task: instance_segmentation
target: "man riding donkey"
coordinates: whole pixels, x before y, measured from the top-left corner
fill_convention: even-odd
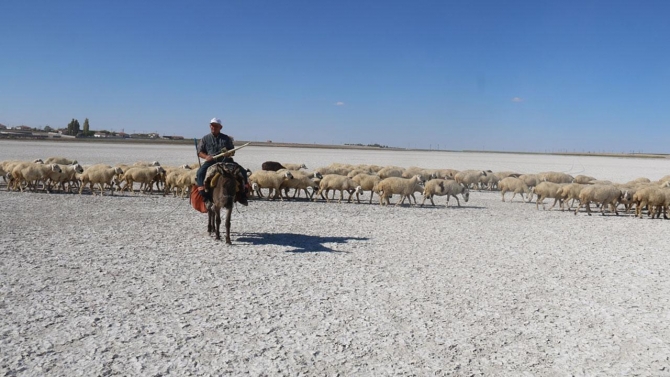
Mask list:
[[[221,120],[217,118],[213,118],[210,122],[210,133],[204,136],[197,145],[198,156],[205,160],[197,172],[196,181],[198,192],[204,199],[206,208],[209,210],[212,206],[212,199],[211,192],[204,186],[208,168],[213,165],[219,162],[239,164],[235,163],[232,157],[235,153],[233,143],[233,139],[229,136],[220,132],[222,128]],[[248,186],[247,171],[240,166],[240,172],[244,179],[243,186],[244,188],[237,193],[235,200],[241,204],[246,206],[248,205],[247,194]],[[226,151],[232,151],[227,154]],[[220,157],[216,158],[218,154]]]

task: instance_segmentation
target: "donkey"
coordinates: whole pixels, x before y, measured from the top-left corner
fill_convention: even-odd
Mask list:
[[[225,221],[226,233],[226,244],[232,244],[230,237],[231,217],[233,206],[237,193],[244,189],[244,178],[240,171],[241,167],[234,163],[217,163],[209,169],[205,183],[206,187],[213,187],[212,192],[212,199],[213,205],[208,210],[208,234],[215,233],[215,240],[221,240],[220,232],[221,216],[220,212],[222,208],[226,208],[226,217]],[[209,175],[209,172],[215,168],[217,173]]]

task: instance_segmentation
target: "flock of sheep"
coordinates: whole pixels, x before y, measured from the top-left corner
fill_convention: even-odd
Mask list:
[[[591,216],[591,204],[599,205],[602,215],[607,210],[617,215],[621,206],[627,214],[634,206],[636,216],[642,217],[644,211],[651,217],[667,216],[667,209],[670,204],[670,176],[666,176],[657,181],[641,178],[625,183],[614,183],[582,175],[574,176],[558,172],[546,172],[534,174],[522,174],[515,172],[496,172],[479,170],[425,169],[417,167],[403,168],[395,166],[355,165],[334,163],[308,172],[305,164],[291,164],[268,161],[262,164],[262,169],[251,173],[249,179],[253,195],[259,198],[265,197],[263,190],[267,190],[267,198],[281,200],[299,197],[304,193],[307,199],[331,201],[339,190],[339,202],[348,194],[347,202],[351,202],[353,197],[360,203],[360,195],[369,191],[369,204],[376,194],[381,205],[389,205],[392,195],[400,195],[396,205],[402,205],[406,200],[417,205],[416,193],[423,195],[422,206],[428,198],[433,206],[435,196],[446,196],[448,205],[450,196],[455,198],[460,207],[459,194],[467,203],[471,190],[500,190],[504,202],[506,193],[511,192],[511,202],[518,193],[528,203],[535,197],[537,210],[540,204],[545,209],[544,199],[555,199],[549,210],[558,204],[562,210],[575,208],[576,215],[583,206]],[[94,195],[98,190],[101,196],[108,190],[111,196],[114,192],[135,191],[135,183],[139,184],[139,192],[152,193],[155,187],[158,192],[184,197],[195,182],[197,165],[162,166],[157,162],[138,162],[132,165],[120,164],[113,166],[100,164],[84,167],[75,160],[59,157],[52,157],[45,160],[0,162],[0,171],[8,190],[22,191],[26,190],[51,192],[55,191],[83,193],[87,189]]]

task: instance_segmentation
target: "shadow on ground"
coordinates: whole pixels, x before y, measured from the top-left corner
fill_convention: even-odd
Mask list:
[[[274,245],[292,247],[295,249],[286,251],[295,253],[312,252],[342,252],[329,248],[323,244],[330,243],[343,244],[352,241],[366,241],[370,238],[350,237],[325,237],[291,233],[246,233],[235,239],[236,242],[245,243],[249,243],[253,245]]]

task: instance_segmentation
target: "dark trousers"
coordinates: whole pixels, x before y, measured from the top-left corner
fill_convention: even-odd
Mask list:
[[[197,172],[196,177],[196,182],[197,186],[203,186],[207,171],[208,168],[216,163],[217,162],[213,160],[211,161],[205,161],[201,166]]]

